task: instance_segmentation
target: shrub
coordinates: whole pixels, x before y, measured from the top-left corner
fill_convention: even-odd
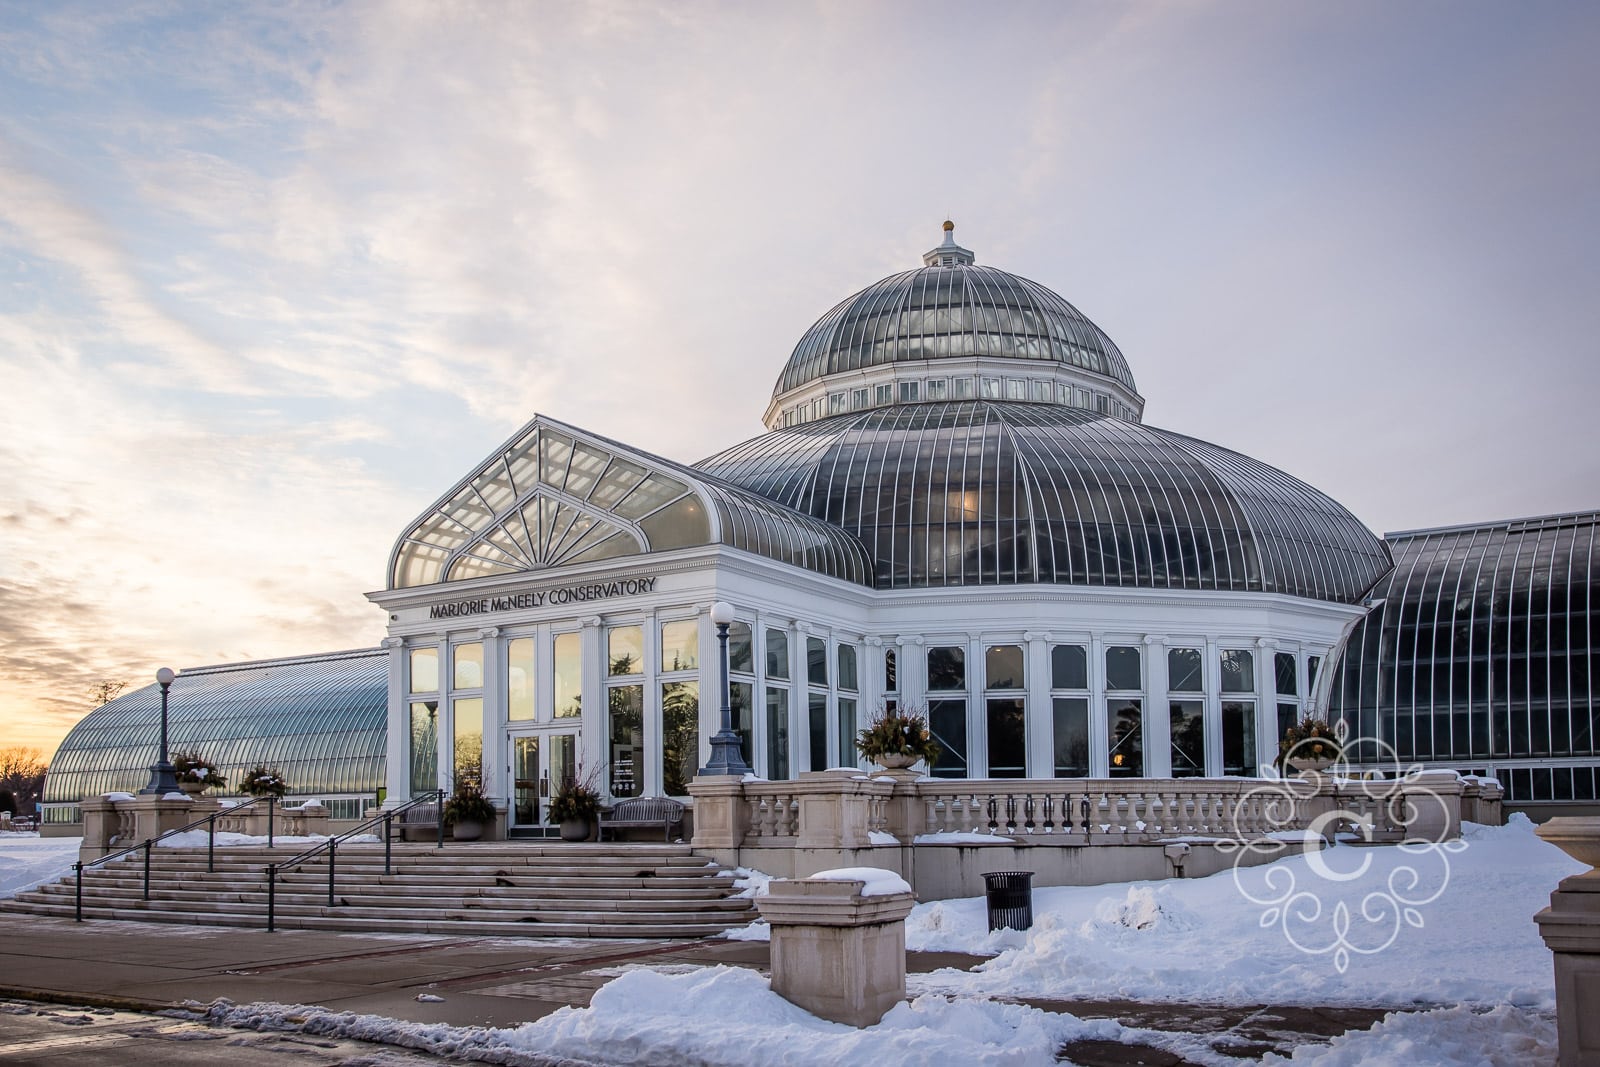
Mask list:
[[[444,817],[447,822],[453,824],[461,822],[493,823],[497,813],[491,801],[485,796],[476,782],[470,781],[457,786],[445,805]]]
[[[1305,760],[1337,760],[1342,752],[1342,746],[1336,730],[1324,719],[1306,715],[1286,731],[1279,748],[1279,762],[1281,766],[1290,759]]]
[[[897,755],[923,759],[931,769],[940,754],[940,746],[931,734],[926,715],[921,709],[908,705],[892,709],[880,708],[867,727],[860,731],[856,740],[858,750],[869,759],[876,760],[885,755]]]
[[[246,771],[240,780],[239,788],[242,793],[254,797],[270,797],[282,798],[288,790],[287,784],[280,771],[259,764]]]
[[[223,789],[227,783],[226,778],[211,761],[195,752],[176,752],[171,757],[175,778],[180,783],[198,783],[209,789]]]
[[[602,798],[592,775],[586,777],[579,774],[563,778],[548,805],[547,820],[553,824],[570,820],[592,821],[598,814]]]

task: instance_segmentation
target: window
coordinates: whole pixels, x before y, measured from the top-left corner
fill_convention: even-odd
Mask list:
[[[868,407],[870,393],[867,388],[858,388],[851,391],[851,405],[854,410],[860,410]]]
[[[1071,387],[1063,383],[1057,383],[1055,387],[1056,403],[1060,405],[1070,405],[1072,397],[1072,392]]]
[[[845,393],[841,392],[830,393],[827,398],[827,408],[829,416],[841,413],[845,411]]]
[[[645,752],[643,724],[643,685],[631,684],[611,686],[608,690],[608,760],[607,775],[609,792],[615,797],[633,797],[641,795],[643,787],[640,773]]]
[[[841,696],[837,700],[836,710],[839,750],[837,766],[844,767],[852,767],[858,765],[858,757],[856,748],[857,720],[857,699]]]
[[[1105,415],[1110,414],[1111,404],[1109,396],[1101,394],[1095,394],[1096,408],[1100,414]]]
[[[1051,384],[1043,381],[1030,380],[1028,384],[1029,392],[1029,399],[1034,402],[1049,403],[1051,396]]]
[[[927,657],[929,690],[965,690],[966,686],[964,657],[965,649],[959,646],[935,646],[928,649]]]
[[[1135,646],[1108,646],[1106,650],[1107,687],[1108,766],[1111,777],[1139,777],[1143,775],[1142,700],[1138,695],[1143,689],[1141,649]],[[1123,690],[1126,695],[1115,695],[1116,690]]]
[[[893,385],[888,383],[883,384],[879,384],[875,386],[875,403],[878,405],[885,405],[892,404],[894,399],[893,392]]]
[[[729,671],[736,673],[753,674],[753,636],[751,626],[747,623],[736,621],[729,626],[728,637]]]
[[[1255,705],[1253,701],[1223,700],[1221,711],[1223,762],[1223,774],[1233,776],[1254,776],[1257,772],[1256,733],[1255,728]]]
[[[662,709],[663,791],[670,796],[686,796],[688,784],[695,775],[699,752],[699,714],[698,683],[693,681],[674,681],[661,684]]]
[[[623,626],[612,628],[608,634],[607,674],[611,677],[622,677],[640,675],[643,671],[643,639],[641,626]]]
[[[766,634],[766,673],[768,677],[787,680],[789,676],[788,647],[787,635],[785,631],[776,629],[767,629]]]
[[[581,639],[578,633],[556,634],[554,641],[554,713],[557,718],[581,716]]]
[[[466,783],[482,784],[483,732],[484,728],[483,703],[482,698],[465,698],[452,701],[454,717],[454,773],[453,788]]]
[[[1078,645],[1056,645],[1051,648],[1052,726],[1053,732],[1053,775],[1058,778],[1085,777],[1090,773],[1088,710],[1088,678],[1086,649]]]
[[[828,769],[827,722],[827,693],[809,692],[808,703],[808,724],[810,751],[810,771],[820,771]]]
[[[747,766],[755,766],[752,754],[754,712],[753,707],[755,687],[753,682],[739,681],[731,681],[729,686],[730,706],[730,715],[734,731],[739,736],[741,755]]]
[[[981,395],[982,399],[1002,399],[1001,382],[999,378],[985,378],[980,379]]]
[[[856,649],[849,645],[839,645],[836,651],[837,665],[837,683],[839,689],[852,692],[857,691],[858,687]]]
[[[1203,692],[1202,663],[1202,654],[1198,649],[1174,648],[1168,650],[1168,689],[1172,692]]]
[[[698,645],[699,627],[697,621],[693,619],[661,623],[661,672],[692,670],[698,668]]]
[[[769,686],[766,691],[767,739],[767,777],[772,780],[782,780],[789,778],[788,713],[788,688]]]
[[[899,403],[914,403],[919,401],[919,389],[920,383],[916,381],[901,381],[899,385]]]
[[[438,650],[434,648],[417,648],[410,651],[410,691],[414,693],[432,693],[438,691]]]
[[[1024,674],[1024,659],[1022,647],[1017,645],[997,645],[986,648],[986,688],[992,690],[1025,689]]]
[[[1005,382],[1005,397],[1010,400],[1026,400],[1026,382],[1021,379],[1007,378]]]
[[[823,639],[813,637],[806,640],[807,660],[807,680],[810,685],[824,687],[828,685],[827,645]]]
[[[428,792],[439,788],[437,767],[438,749],[437,724],[438,701],[421,701],[410,703],[410,789],[413,794]]]
[[[948,394],[947,383],[946,379],[933,379],[926,382],[926,399],[930,401],[942,401],[947,399]]]
[[[1221,688],[1222,693],[1254,693],[1255,684],[1252,652],[1245,650],[1224,650],[1221,654],[1222,683]]]
[[[941,751],[931,773],[934,778],[963,778],[967,776],[968,754],[966,731],[966,701],[962,699],[930,699],[928,712],[930,732]]]
[[[1294,654],[1279,652],[1274,655],[1274,671],[1276,691],[1279,695],[1298,696],[1298,690],[1296,672],[1296,658]]]
[[[885,692],[894,693],[898,691],[897,676],[897,651],[893,648],[886,648],[884,652]]]
[[[974,396],[974,386],[973,379],[969,377],[952,379],[952,386],[953,400],[971,400]]]
[[[1026,777],[1026,698],[1020,694],[997,696],[1001,692],[1022,690],[1024,686],[1024,656],[1022,647],[1017,645],[988,646],[985,653],[986,719],[989,754],[989,776],[997,778]]]
[[[1088,409],[1091,407],[1090,395],[1089,391],[1082,389],[1075,389],[1074,392],[1075,403],[1078,408]]]
[[[483,646],[481,642],[471,642],[453,646],[453,662],[452,685],[453,689],[468,689],[481,688],[483,684]]]
[[[1086,648],[1075,645],[1057,645],[1052,647],[1052,689],[1088,690],[1088,683]]]
[[[1204,702],[1200,700],[1171,700],[1170,708],[1171,771],[1174,778],[1205,776],[1204,721]]]
[[[507,644],[507,718],[512,721],[532,720],[535,716],[534,660],[535,656],[535,643],[533,638],[525,637],[510,640]]]
[[[1108,646],[1106,650],[1107,690],[1132,691],[1142,691],[1143,687],[1141,660],[1141,648],[1134,646]]]

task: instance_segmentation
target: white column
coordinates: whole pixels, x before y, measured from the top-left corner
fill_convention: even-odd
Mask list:
[[[1089,696],[1088,731],[1090,750],[1090,777],[1104,778],[1109,776],[1109,732],[1107,718],[1105,662],[1105,640],[1098,632],[1090,637],[1088,671],[1090,692]]]
[[[1263,763],[1270,763],[1275,759],[1277,747],[1276,724],[1275,663],[1276,640],[1269,638],[1261,638],[1256,641],[1256,701],[1257,769],[1252,773],[1259,773],[1259,766]]]
[[[1027,751],[1027,775],[1031,778],[1050,778],[1054,774],[1053,731],[1053,707],[1050,695],[1051,686],[1050,633],[1029,632],[1024,634],[1026,645],[1026,664],[1027,700],[1026,711]]]
[[[1168,696],[1168,666],[1165,640],[1158,636],[1145,636],[1143,651],[1145,661],[1145,689],[1144,738],[1146,746],[1145,771],[1147,777],[1164,778],[1171,776],[1170,710]]]
[[[874,635],[864,638],[860,650],[861,658],[857,665],[857,670],[860,701],[858,707],[858,728],[863,728],[876,716],[885,696],[883,675],[884,671],[883,659],[885,642],[882,637]]]
[[[1204,690],[1205,748],[1208,773],[1222,774],[1222,743],[1220,647],[1215,637],[1207,637],[1203,645],[1202,677]]]
[[[395,807],[411,797],[409,780],[411,739],[406,677],[406,652],[403,638],[389,637],[381,642],[387,653],[388,682],[387,689],[387,726],[384,807]]]
[[[966,643],[966,688],[968,763],[967,778],[988,777],[988,755],[985,651],[982,636],[969,634]]]
[[[810,628],[805,622],[796,621],[789,628],[789,657],[791,681],[791,771],[796,776],[812,769],[809,712],[810,699],[806,657],[806,640]]]
[[[720,647],[715,624],[710,620],[710,609],[714,601],[696,606],[697,640],[699,665],[698,740],[696,768],[706,767],[710,759],[710,739],[721,729],[720,710],[722,695],[720,688]]]
[[[498,627],[487,627],[479,631],[483,649],[483,783],[485,794],[493,800],[507,801],[511,794],[510,776],[506,748],[507,687],[503,648]]]
[[[634,757],[642,766],[637,768],[643,796],[664,796],[662,768],[663,752],[660,668],[659,621],[654,611],[649,611],[642,622],[643,664],[643,699],[642,710],[645,736],[643,750]]]
[[[594,775],[604,789],[606,755],[605,744],[607,708],[605,682],[606,652],[600,616],[590,616],[581,619],[580,644],[581,663],[580,674],[580,707],[578,753],[582,776]]]
[[[927,711],[927,671],[924,642],[921,636],[901,636],[895,640],[898,647],[897,662],[897,679],[902,704],[910,704]]]

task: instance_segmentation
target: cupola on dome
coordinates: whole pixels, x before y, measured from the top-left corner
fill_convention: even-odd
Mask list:
[[[976,265],[973,252],[955,243],[953,222],[944,222],[943,243],[923,255],[924,267],[889,276],[845,299],[811,326],[801,338],[778,379],[766,418],[769,428],[794,425],[827,415],[898,403],[963,399],[1005,400],[1075,406],[1138,421],[1144,408],[1131,371],[1119,349],[1103,331],[1059,294],[1033,281],[994,267]]]

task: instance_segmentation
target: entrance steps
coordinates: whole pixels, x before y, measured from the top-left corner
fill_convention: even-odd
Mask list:
[[[394,844],[390,874],[385,874],[382,845],[345,845],[338,849],[331,907],[326,853],[277,875],[276,924],[280,928],[359,932],[588,938],[686,938],[710,936],[758,917],[752,901],[735,896],[732,873],[692,854],[688,845],[534,843]],[[144,899],[142,854],[137,854],[83,872],[83,918],[263,928],[267,921],[267,865],[291,858],[299,850],[218,847],[210,873],[205,849],[156,848],[152,851],[149,900]],[[72,918],[74,914],[74,883],[71,876],[0,903],[0,911]]]

